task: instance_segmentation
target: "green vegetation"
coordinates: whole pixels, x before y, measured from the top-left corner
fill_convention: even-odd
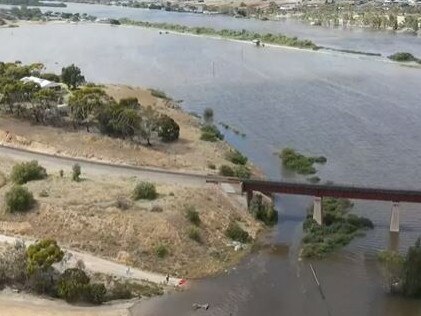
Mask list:
[[[224,136],[215,125],[206,125],[201,128],[201,131],[202,133],[200,139],[206,141],[215,142],[219,140],[223,140],[224,138]]]
[[[421,241],[419,237],[413,246],[409,247],[407,254],[403,256],[396,252],[390,251],[384,251],[379,254],[379,261],[383,264],[391,291],[407,297],[420,298],[421,296]]]
[[[219,174],[223,176],[230,177],[234,176],[235,175],[234,171],[230,166],[226,165],[221,165],[219,169]]]
[[[179,126],[172,118],[166,115],[161,115],[161,116],[158,120],[158,135],[161,139],[162,141],[167,142],[173,142],[177,140],[178,140],[179,136],[180,127]]]
[[[46,239],[33,244],[28,247],[26,252],[27,260],[27,271],[29,275],[31,275],[39,271],[47,271],[55,263],[59,262],[63,259],[64,253],[57,244],[56,240]]]
[[[168,249],[164,244],[160,244],[155,248],[155,252],[157,256],[157,257],[162,259],[166,257],[169,253]]]
[[[80,181],[81,171],[81,166],[78,164],[74,164],[72,168],[72,179],[73,181],[78,182]]]
[[[46,179],[47,175],[46,169],[39,165],[37,161],[32,161],[30,162],[25,162],[14,165],[12,169],[11,176],[11,180],[15,183],[20,185],[26,183],[30,181]]]
[[[189,221],[191,223],[197,226],[199,226],[201,222],[200,216],[198,212],[194,207],[195,206],[187,206],[186,209],[186,217]]]
[[[270,33],[262,34],[251,32],[243,29],[241,31],[224,29],[222,30],[216,30],[212,28],[202,27],[190,27],[182,25],[174,24],[151,22],[135,21],[124,18],[120,20],[121,24],[132,25],[150,28],[155,28],[163,30],[169,30],[181,33],[185,33],[199,35],[215,36],[223,38],[245,41],[250,41],[259,39],[265,43],[283,46],[288,46],[306,49],[316,50],[320,47],[308,40],[301,40],[296,37],[290,37],[280,34],[274,34]]]
[[[199,243],[202,243],[202,240],[199,229],[195,227],[190,227],[187,232],[189,238]]]
[[[3,5],[14,5],[31,6],[35,6],[54,7],[66,7],[66,4],[62,3],[52,2],[41,2],[38,0],[0,0],[0,4]]]
[[[230,150],[226,155],[226,159],[235,164],[240,165],[245,165],[249,159],[237,150]]]
[[[69,66],[62,68],[61,78],[63,83],[64,83],[69,87],[73,89],[75,89],[79,86],[85,83],[85,78],[82,74],[80,68],[73,64]]]
[[[118,102],[108,95],[102,87],[90,84],[80,87],[85,81],[80,69],[75,64],[63,68],[61,76],[50,73],[41,73],[45,65],[39,64],[23,65],[19,62],[13,63],[0,63],[0,113],[22,119],[30,120],[38,124],[56,126],[65,128],[71,126],[75,129],[86,128],[86,132],[97,131],[111,137],[126,139],[138,143],[144,141],[150,147],[155,139],[159,139],[164,142],[173,142],[178,140],[180,131],[179,125],[170,117],[159,113],[151,107],[142,107],[136,98],[123,99]],[[54,89],[42,89],[38,84],[31,82],[24,83],[20,79],[27,76],[45,77],[55,81],[59,79],[74,90],[69,91],[65,88],[61,87]],[[68,111],[63,110],[57,106],[67,101]],[[221,136],[215,133],[216,137]]]
[[[251,238],[247,232],[241,228],[239,224],[237,222],[231,221],[225,232],[225,235],[229,238],[235,241],[237,241],[243,243],[248,243],[251,239]]]
[[[247,166],[241,165],[237,165],[239,166],[235,166],[233,170],[234,174],[234,176],[239,178],[242,179],[249,179],[251,176],[251,170]]]
[[[121,282],[116,281],[112,289],[108,292],[107,300],[111,300],[130,299],[136,297],[140,298],[141,297],[150,297],[164,294],[162,287],[156,284],[143,282],[142,284],[130,282],[129,281]]]
[[[212,108],[206,108],[204,109],[203,118],[206,124],[212,124],[214,116],[214,113]]]
[[[167,100],[171,100],[173,99],[168,96],[167,95],[164,91],[156,89],[149,89],[149,92],[150,90],[152,96],[163,99]]]
[[[250,203],[249,211],[251,212],[256,219],[262,221],[265,225],[270,226],[275,225],[278,221],[278,212],[274,208],[273,202],[264,202],[262,194],[257,194],[253,196],[253,197]]]
[[[281,153],[280,157],[284,166],[288,169],[295,171],[300,174],[306,175],[311,174],[315,174],[317,171],[312,164],[317,163],[324,163],[328,160],[323,156],[317,157],[307,157],[297,152],[291,148],[284,148]]]
[[[321,226],[314,221],[311,214],[307,218],[304,222],[303,227],[305,234],[303,241],[304,245],[302,251],[302,256],[307,257],[315,257],[320,258],[325,256],[339,248],[348,244],[353,238],[359,234],[361,230],[373,228],[373,224],[369,219],[351,214],[347,214],[353,205],[349,200],[329,198],[324,198],[322,202],[323,214],[323,225]]]
[[[214,170],[216,169],[216,165],[213,163],[208,163],[208,165],[207,165],[209,169]]]
[[[19,185],[14,185],[5,195],[5,201],[6,211],[10,213],[23,212],[29,211],[33,206],[35,202],[33,195],[28,189]]]
[[[134,200],[146,199],[147,200],[153,200],[157,198],[158,196],[155,185],[153,183],[145,182],[141,182],[136,185],[132,196]]]
[[[394,61],[401,62],[416,62],[420,64],[421,64],[421,59],[417,58],[410,53],[404,52],[399,52],[392,55],[388,56],[388,58]]]

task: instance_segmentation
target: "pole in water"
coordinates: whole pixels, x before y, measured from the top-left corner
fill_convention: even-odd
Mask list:
[[[322,299],[325,301],[328,313],[329,316],[331,315],[330,309],[328,304],[326,300],[326,298],[323,292],[321,285],[319,281],[316,273],[312,265],[313,264],[309,264],[311,271],[312,271],[313,277],[320,292]]]

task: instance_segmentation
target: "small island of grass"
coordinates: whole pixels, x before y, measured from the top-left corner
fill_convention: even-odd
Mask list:
[[[421,64],[421,59],[418,58],[414,56],[410,53],[406,52],[399,52],[392,55],[388,56],[389,59],[394,61],[401,62],[415,62]]]
[[[374,228],[373,222],[365,217],[361,217],[348,213],[354,205],[348,200],[344,199],[324,198],[322,202],[323,213],[323,225],[319,225],[312,217],[310,213],[302,226],[306,234],[303,239],[303,246],[301,254],[304,257],[312,257],[321,258],[338,249],[346,245],[355,237],[360,234],[362,230]]]
[[[279,156],[282,160],[283,166],[288,169],[296,172],[303,175],[315,174],[317,171],[313,165],[317,163],[321,164],[326,163],[327,159],[323,156],[313,157],[307,157],[291,148],[284,148]]]

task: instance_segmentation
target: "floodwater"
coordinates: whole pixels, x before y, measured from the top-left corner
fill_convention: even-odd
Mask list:
[[[328,160],[318,173],[322,180],[350,184],[420,189],[421,127],[421,69],[400,66],[379,58],[281,48],[256,48],[250,44],[173,34],[159,35],[157,30],[99,25],[50,24],[25,26],[14,29],[0,29],[0,61],[44,62],[50,70],[58,70],[64,65],[75,63],[81,67],[88,81],[137,85],[163,89],[176,99],[182,99],[185,110],[200,112],[206,107],[214,108],[217,121],[222,121],[247,134],[244,138],[227,130],[226,139],[246,154],[272,179],[304,180],[282,170],[275,153],[287,145],[309,154],[326,156]],[[389,235],[388,229],[391,204],[379,202],[355,202],[355,213],[371,218],[377,227],[326,260],[313,262],[323,289],[323,297],[312,279],[308,261],[298,261],[299,242],[302,235],[302,224],[310,202],[308,198],[282,195],[276,198],[281,220],[264,242],[267,246],[247,259],[239,266],[213,278],[191,282],[191,290],[140,303],[132,311],[134,315],[298,315],[361,315],[412,316],[421,315],[421,302],[389,296],[385,290],[376,260],[376,252],[386,248],[404,250],[417,239],[421,227],[420,209],[418,205],[402,205],[400,236]],[[211,303],[210,311],[192,311],[191,303]],[[417,47],[409,38],[407,46]]]

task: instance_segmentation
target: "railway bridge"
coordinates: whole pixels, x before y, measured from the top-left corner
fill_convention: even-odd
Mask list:
[[[255,190],[269,196],[274,193],[280,193],[298,195],[314,196],[314,202],[313,217],[315,221],[321,225],[323,224],[323,216],[322,201],[323,197],[328,197],[352,199],[387,201],[392,202],[390,225],[390,232],[399,232],[399,202],[417,203],[421,203],[421,191],[378,188],[338,185],[316,184],[281,182],[257,180],[242,180],[242,192],[247,194],[247,200],[249,203]]]

